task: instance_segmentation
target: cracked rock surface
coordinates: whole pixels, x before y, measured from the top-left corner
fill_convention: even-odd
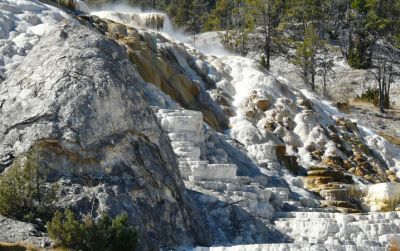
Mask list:
[[[12,157],[22,154],[34,146],[39,151],[41,164],[49,170],[49,182],[60,184],[59,206],[72,208],[84,214],[89,212],[94,204],[98,216],[103,211],[113,216],[127,212],[131,222],[136,225],[141,233],[140,244],[142,251],[153,247],[172,246],[185,243],[204,243],[205,231],[186,194],[178,169],[177,162],[169,141],[162,131],[153,112],[137,86],[142,81],[129,61],[125,52],[117,43],[84,26],[73,24],[63,24],[45,33],[20,66],[2,85],[0,91],[1,106],[0,111],[0,152],[3,168],[8,166]],[[13,241],[24,241],[26,237],[20,236]],[[7,240],[1,233],[0,240]]]

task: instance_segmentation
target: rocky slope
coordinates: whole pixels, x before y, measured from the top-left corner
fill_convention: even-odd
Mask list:
[[[0,95],[1,105],[0,139],[1,145],[0,153],[6,167],[9,159],[22,154],[32,147],[36,148],[41,156],[40,163],[49,170],[49,182],[60,184],[60,199],[57,204],[62,207],[69,207],[83,214],[89,213],[93,205],[98,213],[104,212],[114,216],[127,211],[132,223],[140,228],[142,246],[146,248],[205,240],[205,229],[196,212],[190,205],[169,140],[162,131],[156,118],[138,86],[142,81],[135,69],[129,61],[125,52],[119,45],[91,29],[77,24],[61,24],[45,33],[13,74],[2,83]]]
[[[41,20],[49,29],[30,42],[33,48],[27,54],[9,62],[4,81],[0,87],[0,149],[2,169],[7,168],[14,158],[34,147],[40,151],[41,164],[50,170],[49,183],[60,184],[58,206],[71,208],[82,214],[88,213],[94,205],[97,214],[105,212],[113,216],[126,211],[141,233],[141,248],[175,248],[187,250],[197,246],[227,246],[210,250],[385,250],[392,239],[399,239],[400,224],[397,212],[382,213],[378,211],[395,211],[400,203],[400,150],[367,128],[359,126],[327,102],[304,90],[300,91],[283,83],[252,60],[235,56],[215,56],[203,53],[188,44],[181,43],[169,34],[155,30],[171,31],[165,15],[153,13],[139,14],[112,12],[98,12],[75,17],[53,9],[66,17],[63,22]],[[50,7],[37,2],[17,1],[4,1],[0,7],[3,17],[15,13],[15,27],[22,27],[29,8],[35,9],[34,15],[41,17]],[[34,241],[23,234],[13,240],[0,234],[0,241]],[[25,37],[40,24],[31,24],[29,29],[15,29]],[[3,38],[17,48],[10,31]],[[209,250],[199,247],[195,250]]]

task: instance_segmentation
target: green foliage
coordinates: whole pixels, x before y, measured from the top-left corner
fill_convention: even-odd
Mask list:
[[[212,10],[205,23],[204,28],[205,31],[216,30],[223,30],[228,29],[228,28],[231,24],[232,13],[233,5],[233,1],[227,0],[217,0],[216,3],[215,8]]]
[[[261,56],[260,63],[262,66],[266,68],[267,64],[266,61],[265,56]]]
[[[86,216],[82,222],[79,221],[71,210],[68,209],[63,211],[57,211],[51,221],[47,226],[49,236],[56,241],[57,245],[67,248],[86,251],[124,251],[135,250],[137,246],[138,236],[137,232],[128,222],[128,216],[125,214],[118,216],[114,219],[112,219],[107,215],[102,215],[98,221],[94,221],[93,217]]]
[[[375,106],[379,106],[379,101],[380,93],[378,88],[368,88],[368,89],[359,96],[358,94],[355,98],[355,100],[357,100],[362,101],[374,104]],[[390,103],[389,96],[385,96],[384,104],[384,108],[387,109],[390,107]]]
[[[260,0],[177,0],[171,1],[149,0],[121,0],[126,3],[144,8],[156,8],[167,12],[172,18],[175,24],[182,27],[193,36],[195,42],[197,32],[214,30],[221,31],[221,40],[228,49],[242,55],[247,55],[249,51],[257,52],[265,56],[266,68],[270,68],[271,55],[285,54],[292,49],[294,44],[305,36],[307,27],[311,25],[315,27],[315,33],[319,38],[332,40],[335,44],[339,44],[342,53],[352,67],[364,69],[371,68],[371,60],[368,50],[379,41],[392,45],[400,49],[400,0]],[[117,0],[87,0],[91,3],[115,2]],[[71,4],[71,0],[58,0],[67,5]],[[296,42],[290,43],[290,39]]]
[[[328,14],[326,6],[329,5],[331,1],[325,0],[292,0],[288,1],[286,11],[286,19],[292,22],[297,22],[301,23],[303,34],[307,26],[311,23],[321,22],[326,18]]]
[[[45,221],[52,217],[53,207],[55,196],[55,188],[46,188],[45,183],[47,175],[45,171],[40,167],[36,151],[33,149],[26,154],[25,158],[20,158],[15,160],[12,166],[7,169],[4,174],[0,176],[0,214],[3,215],[20,220],[32,222],[38,218]]]
[[[351,46],[348,57],[348,63],[355,68],[364,69],[371,67],[371,60],[368,54],[368,50],[376,41],[381,40],[385,42],[390,43],[395,46],[399,46],[398,39],[400,32],[400,1],[396,0],[353,0],[351,5],[353,9],[353,19],[352,24],[354,31],[354,38],[355,42],[350,44]]]
[[[270,70],[270,64],[272,55],[283,54],[282,48],[286,46],[285,40],[282,32],[279,30],[283,16],[286,3],[286,1],[278,0],[246,0],[245,2],[248,7],[250,15],[253,21],[255,28],[253,31],[254,35],[253,43],[255,47],[259,49],[260,53],[262,53],[265,58],[265,62],[264,67]]]
[[[355,46],[350,50],[347,61],[350,66],[357,69],[367,69],[371,67],[371,58],[367,50],[370,44],[369,42],[365,41],[358,41]]]
[[[203,26],[206,10],[206,5],[204,1],[202,0],[195,0],[197,1],[192,1],[192,2],[189,8],[189,16],[185,26],[185,30],[191,34],[192,34],[193,38],[193,43],[195,43],[195,38],[196,34],[200,33],[202,29],[202,24]]]
[[[231,23],[229,27],[226,31],[221,38],[221,40],[225,47],[234,52],[241,54],[242,56],[246,56],[249,51],[250,51],[251,47],[250,40],[251,42],[251,35],[255,28],[255,24],[248,7],[243,0],[233,0],[233,5]]]
[[[305,83],[311,85],[312,89],[314,89],[314,83],[315,77],[317,73],[317,58],[318,50],[322,47],[323,41],[319,38],[313,25],[309,25],[306,29],[304,38],[303,42],[297,44],[296,53],[293,62],[301,71],[302,76]]]

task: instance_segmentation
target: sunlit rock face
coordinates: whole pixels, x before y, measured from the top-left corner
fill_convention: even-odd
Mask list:
[[[226,236],[230,224],[236,224],[237,219],[221,222],[223,215],[230,215],[239,208],[243,213],[255,216],[261,220],[245,226],[263,233],[274,233],[276,229],[285,235],[272,235],[283,241],[305,239],[304,243],[297,246],[299,251],[311,243],[324,244],[324,235],[317,233],[307,239],[296,235],[286,235],[294,230],[279,227],[277,220],[286,217],[279,212],[290,211],[300,211],[321,213],[315,221],[321,222],[320,231],[330,231],[322,212],[354,213],[387,210],[383,205],[396,203],[368,195],[369,183],[397,182],[396,165],[399,159],[397,150],[383,151],[378,149],[386,149],[381,138],[377,138],[347,118],[327,102],[322,102],[309,92],[295,90],[273,77],[254,61],[234,56],[220,58],[203,55],[198,51],[177,43],[164,34],[139,30],[109,21],[96,20],[92,18],[92,25],[101,29],[109,36],[124,45],[143,78],[169,96],[169,100],[161,101],[166,97],[146,92],[153,101],[160,122],[170,137],[174,151],[178,158],[180,171],[185,181],[185,186],[196,193],[192,197],[207,213],[213,230],[213,243],[254,243],[257,238],[249,232],[241,232],[243,238],[239,241],[239,235]],[[325,244],[335,248],[346,250],[344,246],[365,247],[365,236],[340,243],[333,240]],[[198,98],[205,89],[208,93],[209,104],[206,109]],[[277,246],[271,245],[262,248],[268,250],[296,248],[290,245]],[[390,241],[374,243],[378,251]],[[260,221],[275,230],[259,229]],[[222,132],[220,128],[228,128],[222,136],[213,132],[213,128]],[[303,232],[312,225],[299,225],[299,232]],[[300,215],[293,214],[293,224],[298,224]],[[224,203],[236,205],[224,212]],[[209,204],[216,200],[221,206],[211,208]],[[343,225],[331,225],[341,233]],[[259,240],[271,242],[270,238],[258,236]],[[174,83],[168,82],[165,76],[173,77]],[[178,72],[184,79],[176,78]],[[394,225],[388,232],[395,231]],[[154,100],[153,96],[157,96],[160,100]],[[221,113],[225,122],[221,123]],[[194,109],[199,112],[188,111]]]
[[[201,111],[205,122],[216,129],[221,131],[229,127],[228,117],[223,110],[212,98],[208,90],[214,87],[214,82],[209,73],[214,70],[208,67],[203,61],[190,54],[184,46],[176,43],[170,42],[163,36],[143,30],[139,30],[117,23],[110,21],[104,21],[97,18],[89,17],[85,18],[92,21],[95,26],[103,30],[110,37],[115,39],[127,47],[130,60],[134,63],[139,73],[144,80],[155,85],[183,107],[188,109]]]
[[[41,165],[47,168],[49,173],[48,182],[59,185],[57,205],[62,208],[70,208],[82,215],[89,214],[92,209],[96,216],[106,212],[113,217],[122,213],[127,213],[131,222],[141,231],[140,250],[163,247],[171,247],[202,242],[207,243],[207,230],[195,208],[187,195],[169,139],[160,126],[151,108],[139,87],[143,82],[121,46],[92,29],[76,24],[70,23],[57,26],[43,35],[38,43],[11,76],[2,83],[0,93],[1,106],[0,119],[0,153],[2,160],[21,155],[33,147],[37,150]]]
[[[42,4],[23,1],[7,1],[7,5],[0,5],[3,20],[8,20],[8,11],[3,7],[18,9],[17,2],[24,5],[22,19],[29,19],[34,30],[41,30],[27,55],[21,55],[14,68],[4,75],[6,79],[0,89],[0,138],[1,168],[9,167],[14,157],[34,146],[39,150],[43,163],[51,170],[50,181],[61,185],[59,207],[70,207],[83,215],[89,211],[94,197],[96,215],[106,212],[113,216],[127,211],[132,223],[140,229],[142,250],[153,248],[190,250],[194,246],[224,246],[220,248],[196,248],[203,250],[386,250],[391,241],[399,238],[399,215],[394,210],[398,209],[400,194],[397,177],[400,169],[400,151],[373,132],[347,118],[329,103],[304,90],[299,91],[284,83],[284,79],[273,76],[253,60],[231,55],[222,57],[207,55],[159,30],[168,31],[168,18],[163,14],[103,12],[95,15],[66,16],[58,21],[54,9]],[[38,9],[39,21],[27,12],[26,2]],[[7,22],[3,22],[9,36],[4,38],[5,43],[15,42]],[[56,28],[48,33],[38,23],[49,24],[54,21]],[[14,20],[18,30],[23,30],[24,21]],[[53,21],[40,17],[52,12]],[[373,211],[391,211],[387,213],[370,213]]]
[[[19,65],[28,53],[39,40],[41,36],[46,30],[59,23],[68,20],[72,20],[72,18],[62,11],[53,7],[43,4],[38,1],[24,1],[2,0],[0,8],[0,82],[4,81]]]

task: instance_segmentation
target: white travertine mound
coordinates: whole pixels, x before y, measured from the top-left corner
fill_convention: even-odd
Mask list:
[[[338,251],[383,251],[387,249],[379,247],[361,246],[362,247],[347,245],[340,246],[338,245],[325,245],[303,244],[297,244],[289,243],[287,244],[262,244],[244,245],[221,247],[198,247],[192,250],[195,251],[306,251],[304,250],[311,251],[327,251],[331,250]]]
[[[28,53],[39,40],[45,31],[65,20],[73,21],[71,17],[61,10],[48,5],[44,4],[37,0],[27,1],[29,0],[2,0],[0,3],[0,82],[6,79],[19,65]]]
[[[346,215],[338,213],[306,212],[293,212],[291,213],[280,213],[280,217],[275,222],[277,228],[289,235],[294,241],[294,243],[280,244],[268,244],[250,245],[204,248],[194,248],[195,251],[226,251],[247,250],[272,251],[313,250],[358,250],[362,251],[367,250],[380,251],[386,250],[392,242],[400,240],[400,213],[395,212],[385,213],[374,213],[362,215]]]
[[[1,114],[8,114],[3,127],[7,128],[13,120],[18,120],[11,129],[4,129],[9,142],[34,140],[29,128],[31,124],[37,125],[35,137],[63,131],[63,137],[71,143],[77,132],[63,124],[58,131],[51,127],[66,117],[82,116],[73,123],[88,125],[79,135],[85,139],[80,145],[85,147],[98,142],[98,149],[104,149],[106,162],[98,162],[118,170],[131,161],[140,164],[134,171],[143,176],[131,177],[133,186],[144,184],[146,193],[137,195],[139,203],[131,203],[130,191],[132,187],[121,190],[121,197],[107,195],[109,199],[101,198],[100,205],[106,204],[110,209],[119,204],[118,210],[129,210],[131,214],[138,212],[140,228],[157,236],[161,231],[165,247],[181,244],[185,236],[190,246],[196,235],[207,238],[210,245],[223,245],[227,247],[197,248],[196,250],[385,250],[391,241],[400,239],[400,218],[398,212],[355,214],[332,213],[337,211],[352,212],[388,211],[397,209],[400,201],[400,184],[395,183],[400,166],[400,151],[368,129],[358,126],[330,104],[305,90],[298,91],[282,83],[253,60],[235,56],[216,57],[203,54],[192,47],[178,42],[153,30],[168,31],[168,18],[162,13],[126,13],[106,11],[91,14],[130,26],[130,32],[110,34],[112,29],[124,31],[126,26],[107,21],[95,26],[101,31],[74,26],[66,32],[60,32],[58,40],[65,39],[78,47],[82,46],[80,32],[89,34],[103,45],[95,54],[109,53],[109,48],[114,48],[119,54],[111,54],[103,70],[96,63],[95,58],[87,56],[89,63],[85,64],[76,59],[78,73],[85,69],[90,78],[70,72],[69,61],[62,56],[72,54],[74,60],[80,55],[91,52],[92,48],[87,48],[93,39],[84,44],[83,50],[72,51],[68,46],[62,54],[56,47],[51,54],[67,62],[63,66],[71,77],[71,83],[78,82],[82,89],[68,84],[69,91],[65,93],[64,82],[48,77],[44,77],[29,67],[37,63],[33,58],[23,67],[32,71],[34,85],[25,88],[5,90],[8,102],[0,101]],[[70,17],[54,8],[35,1],[5,0],[0,3],[0,74],[4,80],[12,73],[41,37],[46,38],[47,28]],[[43,79],[62,85],[56,95],[41,94],[44,99],[34,100],[36,79]],[[103,134],[109,136],[110,145],[118,144],[119,135],[127,135],[136,144],[118,148],[125,153],[109,160],[116,152],[109,147],[104,148]],[[79,105],[77,112],[63,111],[59,117],[53,118],[52,97],[63,97],[73,107]],[[110,78],[101,75],[111,70],[128,78],[115,78],[117,82],[123,80],[116,88],[102,80]],[[100,86],[106,90],[114,90],[108,96],[112,106],[104,105],[104,93],[98,91]],[[92,107],[97,123],[88,123],[87,113],[79,113]],[[82,97],[86,100],[99,100],[86,109],[85,102],[72,102],[73,98]],[[40,113],[47,106],[51,107],[51,115],[31,116],[33,111]],[[13,156],[9,154],[2,158],[3,167],[10,165]],[[24,144],[11,143],[18,153],[25,151]],[[127,87],[138,89],[137,96],[128,96]],[[26,104],[30,107],[16,114],[15,107]],[[152,104],[159,123],[155,119],[147,104],[147,100]],[[78,195],[71,193],[63,198],[66,203]],[[3,83],[7,86],[18,77],[13,75]],[[117,177],[127,181],[130,174],[124,172]],[[42,61],[54,62],[36,51]],[[156,136],[157,144],[145,141]],[[124,62],[127,70],[119,65],[114,62]],[[86,196],[88,190],[82,189],[82,196]],[[97,22],[87,17],[86,22]],[[52,130],[40,129],[45,125]],[[78,8],[85,12],[85,5]],[[117,39],[118,44],[108,39]],[[141,99],[142,93],[148,97]]]
[[[400,201],[400,183],[380,183],[378,184],[369,185],[367,189],[367,193],[365,199],[366,203],[370,206],[370,211],[384,211],[393,210],[399,207]]]

